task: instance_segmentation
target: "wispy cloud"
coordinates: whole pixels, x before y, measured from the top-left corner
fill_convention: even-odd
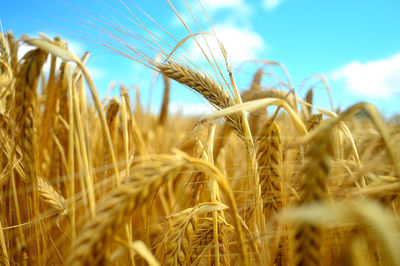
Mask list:
[[[272,10],[278,7],[283,1],[284,0],[264,0],[263,2],[263,6],[268,10]]]
[[[385,59],[374,61],[370,61],[363,63],[358,61],[354,61],[334,71],[330,75],[330,77],[335,80],[343,80],[347,89],[351,90],[353,92],[364,96],[385,98],[388,97],[394,93],[400,93],[400,53],[397,54]]]
[[[229,60],[234,63],[238,63],[245,60],[257,58],[260,54],[260,53],[265,51],[266,45],[262,37],[257,33],[253,31],[236,27],[229,24],[217,25],[214,28],[218,38],[223,44],[228,56]],[[220,50],[218,42],[212,36],[206,36],[207,42],[210,48],[217,60],[223,60],[223,56]],[[189,49],[190,53],[194,58],[199,60],[204,59],[204,55],[195,42],[193,42],[191,48]],[[199,38],[198,42],[204,51],[208,51],[208,48],[204,38]]]
[[[195,27],[197,26],[193,17],[192,18],[192,14],[195,14],[197,22],[201,24],[209,25],[209,20],[208,22],[207,15],[215,24],[227,23],[231,23],[251,24],[250,17],[252,14],[255,7],[243,0],[203,0],[200,2],[195,1],[189,5],[192,12],[187,9],[186,5],[181,5],[181,8],[179,10],[180,15],[189,27]],[[172,21],[172,25],[176,26],[180,26],[181,24],[180,20],[175,16]],[[207,16],[203,13],[206,12]]]
[[[245,3],[241,0],[221,0],[215,1],[217,0],[204,0],[202,1],[204,8],[205,6],[207,10],[217,10],[223,8],[234,8],[241,7],[245,6]]]

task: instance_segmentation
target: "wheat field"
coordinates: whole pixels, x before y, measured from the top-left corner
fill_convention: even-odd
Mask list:
[[[42,34],[40,38],[16,37],[10,31],[0,36],[0,150],[1,154],[0,199],[0,265],[361,265],[400,265],[400,226],[398,193],[400,189],[400,122],[395,119],[383,119],[373,104],[360,102],[343,111],[317,108],[318,104],[313,102],[313,88],[302,98],[293,91],[263,86],[263,69],[257,70],[248,88],[240,92],[229,74],[231,87],[227,89],[211,77],[172,56],[161,62],[148,58],[141,61],[163,77],[164,94],[159,113],[149,112],[140,101],[140,90],[133,92],[122,84],[119,89],[120,96],[101,100],[86,65],[89,54],[76,55],[68,50],[67,41]],[[171,81],[180,83],[204,98],[216,110],[212,113],[199,118],[169,112]],[[18,59],[18,49],[25,43],[35,48]],[[42,67],[50,59],[50,71],[46,75]]]

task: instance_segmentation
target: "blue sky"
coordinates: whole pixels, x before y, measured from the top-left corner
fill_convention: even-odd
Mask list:
[[[207,11],[218,36],[224,44],[233,67],[237,71],[236,78],[240,89],[247,89],[253,73],[261,64],[247,63],[238,69],[242,60],[259,59],[276,61],[285,65],[290,75],[294,89],[303,97],[306,91],[300,89],[303,80],[315,74],[325,74],[330,85],[335,106],[343,108],[358,101],[366,101],[374,103],[386,116],[399,112],[400,96],[400,22],[398,16],[400,9],[400,1],[344,1],[246,0],[203,0],[202,4]],[[105,1],[66,1],[56,0],[28,1],[24,0],[16,1],[1,0],[0,17],[4,30],[12,30],[17,37],[23,34],[35,35],[39,31],[52,36],[60,36],[69,40],[71,49],[80,56],[85,50],[92,53],[88,66],[102,96],[117,95],[117,91],[109,93],[107,88],[112,81],[123,83],[131,88],[135,83],[139,86],[142,99],[147,104],[154,74],[145,67],[95,44],[92,39],[115,42],[98,28],[112,29],[103,22],[113,22],[137,34],[146,36],[146,32],[132,22],[136,19],[117,0]],[[189,35],[164,0],[142,1],[125,1],[149,30],[173,46],[177,44],[153,22],[140,12],[141,8],[159,23],[179,41]],[[182,105],[188,113],[197,110],[206,110],[211,109],[201,98],[188,90],[174,84],[172,94],[173,108],[177,109]],[[192,60],[200,68],[210,70],[203,56],[195,46],[194,41],[188,41],[180,52]],[[172,1],[192,32],[199,31],[184,1]],[[210,31],[210,27],[198,1],[187,1],[203,31]],[[316,106],[330,109],[327,94],[322,83],[317,83],[314,92]],[[157,78],[152,93],[152,104],[155,109],[159,106],[162,93],[161,79]],[[135,47],[143,47],[137,39],[124,36],[126,42]],[[286,80],[278,67],[265,67],[264,71],[271,71]],[[263,79],[263,85],[273,86],[275,81],[266,75]],[[154,57],[158,52],[146,49],[147,56]],[[163,50],[168,53],[172,49],[164,45]],[[92,41],[88,41],[83,38],[89,36]],[[211,44],[213,51],[219,49]],[[217,59],[221,57],[220,53],[216,52]],[[315,81],[306,84],[312,85]]]

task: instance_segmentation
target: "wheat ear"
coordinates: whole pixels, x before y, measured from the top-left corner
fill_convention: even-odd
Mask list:
[[[305,116],[307,119],[311,116],[312,112],[313,98],[313,90],[314,89],[310,88],[307,93],[305,97],[305,101],[311,105],[305,107],[304,112],[305,110]]]
[[[249,125],[253,136],[257,136],[260,129],[260,124],[262,124],[262,122],[266,117],[266,108],[262,108],[260,109],[250,113],[249,118]],[[263,72],[262,68],[259,68],[253,76],[252,82],[248,91],[250,92],[254,92],[261,91],[262,88],[261,85],[262,78]]]
[[[158,255],[159,260],[165,265],[188,265],[189,251],[191,244],[193,236],[195,225],[197,220],[195,216],[191,215],[185,216],[181,215],[170,222],[170,226],[165,238],[164,243],[165,247],[161,249]]]
[[[118,112],[120,108],[120,105],[117,99],[116,98],[112,98],[109,102],[106,109],[106,119],[108,127],[110,132],[111,138],[113,138],[115,126],[116,119]]]
[[[214,232],[213,219],[210,217],[198,218],[192,239],[192,243],[190,253],[190,265],[203,265],[208,261],[207,265],[215,265],[215,259],[214,247],[215,243],[214,238]],[[230,265],[229,249],[227,236],[235,231],[234,230],[233,226],[226,222],[223,217],[219,215],[217,221],[217,226],[219,234],[218,242],[217,247],[219,251],[219,264],[224,265]]]
[[[301,196],[300,204],[306,204],[314,203],[324,199],[326,192],[326,183],[330,170],[330,157],[329,153],[330,149],[330,139],[329,134],[321,134],[314,139],[307,152],[307,156],[309,159],[305,165],[303,170],[304,178],[302,183],[303,191]],[[296,261],[297,265],[320,265],[321,254],[321,231],[319,227],[311,224],[303,223],[298,226],[295,236],[297,242],[296,253]]]
[[[282,190],[281,185],[281,181],[282,152],[281,135],[279,125],[274,121],[274,117],[270,117],[264,124],[258,137],[259,143],[257,153],[257,157],[259,168],[259,173],[263,204],[264,213],[269,217],[277,212],[282,206],[281,194]]]
[[[160,113],[159,117],[158,122],[160,125],[165,125],[168,116],[168,112],[170,93],[170,81],[168,77],[163,76],[164,84],[164,91],[162,104]]]
[[[9,30],[6,34],[7,40],[8,41],[9,55],[11,68],[14,75],[15,76],[19,75],[18,74],[18,43],[15,39],[13,33],[10,31]]]
[[[180,83],[187,86],[203,96],[206,99],[215,107],[218,109],[222,109],[228,107],[230,107],[234,105],[232,98],[213,80],[206,76],[192,70],[186,67],[172,62],[169,62],[164,64],[158,65],[160,72],[165,76],[179,82]],[[243,136],[244,129],[243,131],[242,119],[239,114],[234,114],[226,117],[226,118],[232,128],[236,131],[239,136]]]
[[[192,242],[198,218],[202,213],[208,213],[212,211],[221,210],[227,208],[224,204],[208,202],[210,203],[203,203],[191,208],[186,209],[178,213],[172,215],[168,217],[168,229],[165,235],[161,235],[158,239],[162,239],[162,244],[157,251],[157,256],[164,265],[188,265],[190,261],[190,252],[192,248]]]
[[[59,211],[61,211],[61,214],[67,214],[68,212],[68,206],[67,202],[64,197],[59,194],[46,180],[41,177],[38,177],[37,185],[38,187],[39,195],[42,199],[45,202],[50,206]]]
[[[19,71],[15,87],[15,117],[19,127],[18,138],[20,144],[23,152],[23,163],[25,167],[26,176],[28,182],[34,178],[35,164],[35,160],[37,156],[35,149],[36,141],[34,120],[35,118],[34,110],[35,112],[36,90],[41,69],[47,58],[47,53],[39,49],[37,49],[27,53],[23,58],[24,63]]]

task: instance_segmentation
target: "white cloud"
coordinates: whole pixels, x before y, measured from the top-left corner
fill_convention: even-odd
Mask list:
[[[337,80],[344,80],[347,88],[353,91],[353,92],[367,96],[380,97],[384,98],[389,96],[395,92],[398,93],[400,90],[400,53],[391,57],[380,60],[361,63],[357,61],[352,62],[334,71],[330,74],[331,78]]]
[[[93,80],[97,80],[103,78],[105,76],[105,72],[102,68],[91,66],[87,68],[90,75]]]
[[[77,41],[73,41],[69,40],[68,43],[68,50],[72,52],[74,54],[79,57],[83,56],[84,52],[87,50],[83,44]]]
[[[257,58],[259,54],[265,50],[266,46],[263,39],[258,33],[248,30],[235,27],[232,25],[227,24],[225,25],[218,25],[214,27],[217,37],[222,43],[227,53],[228,58],[231,62],[236,63],[242,62],[245,60]],[[207,43],[218,61],[224,60],[218,42],[212,36],[206,36],[207,44],[203,37],[198,37],[197,39],[199,44],[204,51],[208,51]],[[205,59],[203,54],[194,40],[189,50],[191,55],[196,59]],[[205,53],[209,56],[209,53]]]
[[[267,10],[272,10],[278,7],[278,5],[279,5],[284,1],[282,0],[264,0],[263,5]]]

